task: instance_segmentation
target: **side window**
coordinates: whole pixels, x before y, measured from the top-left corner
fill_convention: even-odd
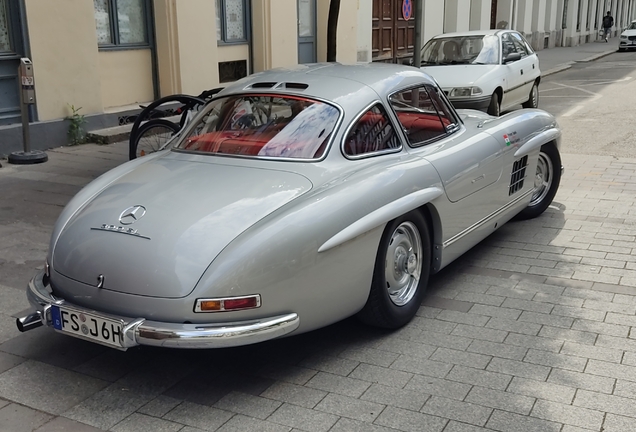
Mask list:
[[[344,151],[347,156],[357,156],[385,151],[400,148],[400,141],[390,121],[384,108],[378,103],[372,107],[360,117],[347,136],[344,145]]]
[[[515,46],[516,50],[520,53],[522,57],[526,57],[529,54],[527,50],[526,46],[524,42],[521,38],[521,36],[515,33],[512,33],[512,37],[511,38]]]
[[[389,99],[399,121],[411,145],[414,146],[422,145],[429,141],[440,137],[446,135],[446,128],[451,122],[447,114],[439,111],[433,99],[431,90],[435,90],[423,86],[423,87],[405,90],[391,95]]]
[[[501,36],[502,42],[502,58],[504,58],[505,59],[507,55],[517,52],[514,42],[512,40],[512,36],[511,38],[510,33],[505,33]]]
[[[440,90],[434,87],[427,86],[428,91],[432,101],[438,112],[445,128],[453,124],[457,124],[457,120],[453,110],[448,104],[445,100],[440,94]]]
[[[517,33],[513,33],[514,38],[519,41],[528,55],[531,55],[535,52],[527,41],[521,34]]]

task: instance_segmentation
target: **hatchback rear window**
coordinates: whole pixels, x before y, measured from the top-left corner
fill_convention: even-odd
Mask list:
[[[332,105],[305,97],[273,95],[251,94],[225,97],[212,101],[203,109],[204,113],[197,122],[189,127],[189,132],[175,148],[201,153],[255,157],[268,157],[292,159],[318,159],[324,155],[339,118],[339,110]]]

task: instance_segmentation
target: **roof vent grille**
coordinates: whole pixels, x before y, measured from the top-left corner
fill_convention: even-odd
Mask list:
[[[281,88],[295,90],[304,90],[308,88],[308,84],[302,83],[285,82],[278,85],[277,88]]]
[[[261,88],[272,88],[278,83],[274,82],[258,82],[251,85],[250,88],[254,89]]]

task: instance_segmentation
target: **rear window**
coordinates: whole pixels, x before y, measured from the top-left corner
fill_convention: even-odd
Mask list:
[[[302,97],[273,95],[237,95],[218,99],[211,102],[204,108],[204,115],[193,125],[189,129],[189,134],[175,147],[182,150],[202,153],[254,157],[268,157],[292,159],[318,159],[324,155],[339,118],[339,110],[333,106],[326,103]]]

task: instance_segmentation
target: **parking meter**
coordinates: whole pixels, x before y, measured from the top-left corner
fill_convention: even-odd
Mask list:
[[[8,158],[8,163],[19,164],[32,164],[45,162],[49,159],[45,152],[37,150],[31,152],[30,145],[29,118],[29,106],[35,104],[36,100],[35,95],[35,82],[33,70],[33,64],[29,58],[21,58],[18,73],[20,88],[20,95],[23,138],[23,145],[24,151],[11,153]]]
[[[35,85],[33,71],[33,67],[30,59],[26,58],[21,58],[20,62],[19,71],[19,75],[21,83],[21,100],[22,104],[30,105],[35,103]]]

